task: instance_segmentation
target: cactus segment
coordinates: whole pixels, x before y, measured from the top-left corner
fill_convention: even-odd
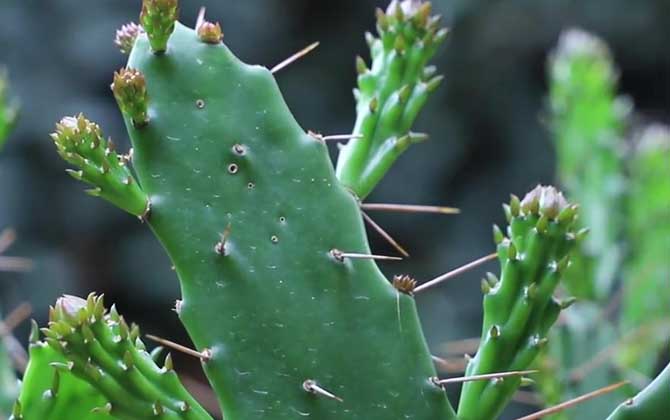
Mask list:
[[[636,396],[622,403],[606,420],[655,420],[667,417],[670,412],[670,398],[668,398],[670,391],[670,365],[668,365],[651,384],[650,384]]]
[[[670,278],[670,266],[668,262],[670,245],[670,128],[658,124],[646,129],[639,138],[637,146],[629,164],[630,179],[627,200],[628,219],[627,230],[632,245],[624,269],[624,279],[622,299],[621,325],[622,331],[630,331],[640,326],[652,326],[661,322],[667,331],[670,327],[670,290],[667,283]],[[667,334],[657,334],[650,328],[650,333],[645,340],[631,342],[623,348],[619,355],[619,362],[626,367],[631,368],[650,376],[654,373],[654,369],[657,356],[667,342]]]
[[[18,108],[10,103],[7,97],[7,83],[6,74],[2,71],[0,71],[0,149],[2,148],[9,134],[16,122],[18,114]]]
[[[556,320],[563,306],[552,295],[568,265],[571,251],[577,242],[574,229],[577,207],[566,202],[562,194],[552,187],[537,186],[521,201],[513,196],[509,206],[510,221],[506,236],[498,244],[498,255],[501,266],[500,280],[492,286],[487,283],[484,300],[484,319],[480,347],[475,357],[467,364],[466,376],[527,369],[547,341],[547,332]],[[463,385],[457,418],[465,420],[485,420],[496,418],[520,385],[520,378],[507,378],[491,382],[471,382]]]
[[[129,55],[134,45],[138,35],[144,32],[142,27],[133,22],[124,25],[119,29],[116,32],[114,43],[119,49],[122,54]]]
[[[115,152],[113,143],[104,139],[101,128],[81,115],[74,117],[65,117],[56,126],[56,132],[51,135],[60,156],[68,162],[80,169],[67,171],[74,178],[94,186],[95,188],[87,191],[90,195],[98,196],[107,200],[124,210],[137,216],[144,216],[147,212],[149,200],[138,184],[127,166],[126,161]]]
[[[65,366],[68,361],[43,341],[33,341],[29,348],[30,360],[24,375],[19,399],[14,406],[13,413],[9,420],[61,420],[65,419],[98,420],[112,420],[109,415],[95,410],[106,405],[107,401],[99,391],[84,381],[67,372],[58,369],[53,366]],[[35,325],[34,336],[40,335]]]
[[[50,311],[49,328],[43,329],[48,345],[68,361],[64,364],[51,364],[60,371],[70,373],[92,385],[110,402],[105,405],[104,411],[119,419],[132,419],[147,418],[160,415],[163,419],[206,420],[211,418],[181,384],[169,361],[163,369],[157,366],[139,338],[139,328],[135,325],[129,326],[113,307],[109,312],[105,309],[102,296],[91,294],[87,300],[71,296],[61,297]]]
[[[179,13],[178,0],[143,0],[142,9],[140,16],[140,22],[148,38],[154,53],[161,54],[165,52],[167,48],[168,41],[174,29]]]
[[[550,99],[553,128],[558,161],[558,172],[561,183],[572,199],[582,206],[580,223],[591,228],[591,233],[581,246],[581,252],[575,256],[573,267],[566,273],[565,284],[572,294],[584,299],[606,299],[612,291],[623,257],[620,241],[625,224],[623,199],[624,187],[623,138],[630,108],[625,99],[616,96],[618,76],[609,49],[598,37],[574,28],[561,34],[558,46],[549,59]]]
[[[356,67],[359,74],[356,93],[357,109],[357,120],[352,134],[358,137],[341,149],[337,166],[337,175],[341,182],[357,194],[361,199],[367,196],[390,168],[395,160],[412,144],[426,140],[426,135],[410,132],[416,118],[430,96],[442,82],[442,76],[434,76],[434,69],[426,66],[445,39],[448,31],[440,28],[439,17],[431,15],[431,3],[412,0],[392,1],[386,13],[379,9],[377,14],[379,38],[368,35],[373,64],[369,69],[361,57],[356,58]]]
[[[211,357],[202,364],[228,420],[293,420],[302,416],[323,420],[411,418],[420,420],[456,418],[443,390],[429,380],[436,375],[420,326],[413,298],[394,289],[371,259],[333,258],[331,250],[370,255],[358,202],[336,179],[325,145],[307,134],[293,119],[270,72],[265,67],[244,65],[222,44],[204,44],[195,31],[177,23],[165,55],[155,56],[145,35],[139,36],[127,65],[144,73],[150,98],[148,126],[138,129],[126,115],[126,124],[135,150],[133,163],[144,190],[152,197],[152,216],[149,223],[171,257],[182,286],[182,300],[177,310],[198,351],[209,350]]]

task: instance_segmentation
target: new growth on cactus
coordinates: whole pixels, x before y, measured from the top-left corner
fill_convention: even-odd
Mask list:
[[[552,295],[569,264],[571,250],[584,234],[574,230],[578,207],[568,203],[560,192],[552,187],[537,186],[521,200],[514,195],[505,209],[508,222],[507,235],[498,227],[494,225],[494,239],[497,244],[501,270],[500,279],[491,274],[481,282],[484,293],[484,318],[481,342],[476,355],[468,364],[466,371],[467,376],[496,372],[522,370],[527,369],[547,342],[547,333],[560,314],[572,301],[557,301]],[[458,411],[459,419],[472,420],[483,420],[496,418],[520,385],[521,379],[512,377],[490,382],[474,382],[464,384]]]
[[[412,144],[426,140],[428,135],[411,131],[414,122],[430,96],[441,84],[443,77],[435,74],[436,68],[428,64],[441,44],[445,41],[448,31],[440,26],[440,16],[431,16],[431,4],[427,2],[408,0],[399,1],[393,0],[386,11],[377,10],[377,38],[368,32],[366,36],[373,62],[369,68],[362,57],[356,57],[356,67],[358,74],[358,87],[355,91],[357,118],[353,131],[354,138],[341,150],[337,165],[337,175],[341,182],[363,199],[367,196],[390,168],[397,158]]]
[[[86,409],[97,415],[108,415],[120,419],[135,419],[157,417],[168,419],[206,420],[211,418],[182,386],[173,368],[171,355],[166,356],[163,369],[157,366],[141,340],[139,327],[127,324],[123,317],[119,315],[114,307],[107,311],[102,297],[91,294],[86,300],[71,296],[65,296],[59,299],[50,311],[49,327],[42,329],[48,349],[44,349],[44,343],[34,343],[32,351],[46,353],[41,357],[50,358],[56,353],[55,361],[48,363],[54,369],[52,384],[40,401],[30,401],[30,395],[22,395],[21,407],[31,410],[37,406],[49,404],[69,406],[59,395],[61,389],[71,393],[73,386],[63,387],[60,382],[65,378],[78,386],[78,392],[72,398],[90,397],[78,404],[82,410]],[[51,412],[58,407],[48,406],[47,411],[53,419],[61,418]],[[27,419],[39,417],[23,415]],[[35,382],[42,379],[34,377]]]

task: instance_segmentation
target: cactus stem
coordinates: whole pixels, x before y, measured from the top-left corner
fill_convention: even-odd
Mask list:
[[[524,370],[522,371],[515,371],[495,373],[478,375],[467,376],[451,378],[440,380],[434,380],[435,384],[442,386],[455,383],[459,383],[477,381],[485,381],[499,379],[507,377],[517,376],[521,376],[536,373],[539,371],[537,370]]]
[[[403,259],[402,257],[398,257],[390,256],[369,254],[355,253],[351,253],[343,252],[337,249],[331,249],[330,254],[336,261],[341,262],[348,258],[351,259],[361,259],[378,260],[395,261],[399,261]]]
[[[365,221],[391,245],[405,258],[409,257],[410,255],[395,239],[380,226],[368,215],[364,212],[361,213]]]
[[[365,137],[362,135],[356,135],[352,134],[346,135],[334,135],[324,136],[321,134],[310,130],[307,133],[309,136],[321,142],[334,141],[351,140],[362,139]]]
[[[229,223],[222,234],[220,235],[220,239],[215,246],[214,249],[217,254],[223,256],[227,256],[229,253],[227,247],[226,247],[229,236],[230,238],[231,228],[231,224]]]
[[[415,289],[415,293],[418,293],[422,291],[435,286],[444,282],[445,281],[477,267],[498,257],[497,252],[478,259],[442,275],[432,280],[422,284]]]
[[[564,402],[555,406],[547,408],[526,416],[516,419],[517,420],[538,420],[553,414],[561,412],[574,406],[594,398],[596,398],[614,391],[629,383],[628,381],[623,381],[599,389]]]
[[[317,48],[320,44],[320,42],[316,42],[311,44],[298,52],[289,57],[272,68],[270,71],[274,74],[278,72],[304,57]]]
[[[312,379],[308,379],[304,381],[302,386],[305,391],[313,394],[321,396],[338,401],[339,402],[343,402],[343,399],[326,390],[317,384],[319,383]]]
[[[400,212],[401,213],[423,213],[446,214],[460,214],[460,209],[450,207],[434,206],[414,205],[392,204],[362,203],[360,207],[364,210],[373,211]]]
[[[159,344],[163,346],[193,357],[200,359],[202,362],[206,362],[210,360],[212,356],[211,351],[212,350],[206,349],[201,352],[191,349],[187,347],[163,338],[158,337],[153,335],[147,334],[146,338]]]

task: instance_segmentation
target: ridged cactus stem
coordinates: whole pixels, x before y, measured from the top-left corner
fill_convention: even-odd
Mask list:
[[[337,166],[337,175],[341,182],[362,199],[366,197],[383,177],[398,157],[412,144],[423,141],[428,137],[424,134],[410,132],[416,118],[430,96],[440,84],[442,77],[434,75],[435,69],[426,66],[445,39],[448,31],[440,28],[439,17],[431,17],[431,3],[411,0],[393,1],[385,12],[378,9],[377,18],[378,39],[368,33],[367,37],[372,57],[372,64],[369,69],[361,57],[357,57],[358,87],[355,92],[357,107],[357,118],[352,134],[361,137],[351,141],[341,150]]]
[[[506,238],[500,229],[494,227],[494,238],[498,246],[498,256],[501,266],[500,280],[485,279],[482,283],[484,292],[484,319],[480,346],[475,357],[468,364],[465,376],[473,376],[495,372],[516,371],[527,369],[547,342],[547,333],[567,303],[558,302],[552,295],[568,265],[570,252],[581,235],[574,232],[573,228],[576,218],[577,207],[566,202],[561,193],[552,187],[538,186],[521,201],[514,195],[505,209],[509,224]],[[498,380],[491,383],[481,382],[466,383],[463,388],[457,416],[463,420],[485,420],[497,417],[522,382],[519,378],[512,377]]]
[[[79,169],[67,171],[73,178],[95,186],[87,192],[91,195],[106,199],[124,210],[139,217],[146,218],[150,208],[149,199],[140,187],[127,166],[127,161],[116,153],[114,144],[109,140],[105,140],[99,126],[86,119],[83,115],[63,118],[56,126],[56,132],[51,136],[61,157]]]
[[[55,350],[44,342],[39,340],[39,329],[33,321],[29,351],[30,355],[30,361],[23,378],[20,396],[14,406],[10,420],[60,420],[64,419],[111,420],[113,418],[104,412],[107,402],[106,398],[93,386],[76,377],[71,373],[56,367],[67,366],[67,360]]]

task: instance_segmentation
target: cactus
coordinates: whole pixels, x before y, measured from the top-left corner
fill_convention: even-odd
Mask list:
[[[168,16],[159,10],[168,2],[144,1],[142,22],[146,33],[138,34],[126,68],[117,73],[112,89],[124,115],[133,145],[133,164],[137,174],[137,183],[124,166],[113,167],[115,156],[104,154],[105,145],[98,127],[79,116],[76,131],[72,118],[60,124],[54,137],[62,156],[83,170],[81,178],[97,187],[96,193],[133,214],[145,217],[171,256],[182,283],[183,298],[176,309],[199,350],[212,353],[203,365],[228,418],[291,418],[306,412],[317,418],[342,417],[386,418],[393,413],[452,418],[454,413],[442,389],[430,380],[436,375],[411,297],[395,290],[371,261],[354,259],[350,253],[369,254],[357,200],[336,180],[324,144],[301,129],[291,116],[268,69],[241,63],[222,43],[213,43],[209,31],[197,31],[157,18],[148,25],[149,16]],[[347,403],[322,397],[324,389]],[[313,334],[323,328],[332,329],[331,333]],[[97,170],[106,163],[112,171]]]
[[[662,128],[646,130],[646,146],[630,147],[625,140],[631,109],[628,101],[616,96],[617,72],[607,47],[599,38],[574,28],[563,34],[549,62],[552,119],[558,158],[559,176],[568,194],[582,202],[583,223],[592,228],[592,234],[579,249],[574,266],[566,274],[566,287],[584,299],[567,312],[562,325],[552,333],[549,349],[540,364],[544,371],[539,384],[547,403],[551,404],[627,377],[653,376],[658,355],[670,332],[670,319],[667,312],[670,297],[664,283],[668,274],[665,254],[670,245],[667,241],[667,202],[670,196],[667,165],[668,151]],[[628,386],[608,395],[598,402],[581,405],[571,413],[578,418],[602,418],[612,405],[634,393],[635,386]],[[623,310],[617,320],[615,306],[620,292]],[[616,280],[622,280],[622,291],[617,290]],[[569,418],[563,414],[551,418]],[[658,220],[652,227],[650,220]]]
[[[227,419],[380,419],[395,418],[473,420],[494,418],[504,409],[547,340],[548,331],[572,299],[558,300],[553,295],[569,265],[571,249],[581,245],[587,231],[576,226],[577,206],[568,203],[555,188],[538,186],[521,200],[514,196],[505,209],[509,227],[493,231],[502,272],[483,281],[484,319],[480,349],[468,365],[457,416],[443,387],[453,379],[439,380],[419,322],[413,294],[420,290],[411,276],[396,276],[389,282],[373,260],[387,257],[371,255],[363,225],[362,202],[408,145],[426,136],[410,132],[414,119],[441,80],[427,64],[447,34],[430,15],[430,4],[415,0],[393,1],[386,12],[378,11],[379,39],[369,36],[373,60],[371,70],[359,59],[358,117],[350,143],[342,151],[335,171],[329,159],[323,136],[305,132],[290,114],[270,70],[240,62],[224,44],[221,25],[204,20],[204,13],[193,30],[177,22],[177,0],[144,0],[140,19],[143,29],[128,24],[118,32],[116,42],[129,57],[127,66],[115,73],[111,88],[121,111],[134,149],[126,155],[118,155],[100,127],[82,116],[63,118],[52,137],[62,158],[77,168],[70,175],[93,186],[91,192],[147,222],[168,253],[181,283],[182,297],[174,307],[197,348],[190,352],[199,358]],[[211,419],[179,382],[169,357],[160,369],[145,350],[137,327],[129,327],[113,307],[106,311],[102,298],[92,294],[85,300],[65,295],[52,308],[43,343],[33,339],[31,361],[13,418],[56,420],[60,412],[83,419],[116,418]]]
[[[358,87],[355,91],[357,106],[357,118],[353,131],[354,138],[341,150],[337,165],[337,175],[341,182],[363,199],[368,195],[396,160],[411,144],[425,140],[427,135],[410,131],[416,118],[430,96],[440,85],[444,77],[435,75],[435,68],[427,65],[447,35],[447,30],[440,28],[439,17],[431,17],[431,4],[413,0],[394,1],[390,5],[386,13],[378,8],[377,19],[378,39],[369,33],[365,36],[371,49],[372,63],[369,69],[362,57],[357,57]]]
[[[571,197],[579,203],[583,209],[581,223],[591,229],[591,234],[585,241],[573,266],[566,275],[566,285],[578,298],[601,299],[607,298],[611,292],[622,261],[621,238],[625,224],[623,217],[623,196],[625,180],[623,176],[623,138],[628,109],[625,99],[616,97],[617,74],[607,47],[601,40],[581,30],[573,29],[562,33],[558,46],[549,61],[550,92],[553,130],[555,135],[559,178]]]
[[[70,372],[55,368],[55,366],[67,366],[67,361],[45,342],[39,340],[39,332],[35,323],[33,329],[29,351],[30,361],[24,375],[20,397],[13,409],[11,420],[59,420],[67,418],[87,420],[99,420],[112,419],[109,415],[95,409],[104,408],[106,400],[93,386],[77,378]]]
[[[476,355],[468,364],[466,371],[467,376],[503,371],[514,371],[526,369],[545,345],[548,331],[564,308],[570,305],[571,301],[559,302],[552,295],[569,263],[571,250],[585,233],[573,231],[577,207],[568,203],[561,194],[552,187],[538,186],[521,201],[515,195],[505,208],[509,224],[506,237],[498,227],[494,227],[494,234],[501,266],[500,280],[492,276],[482,281],[484,294],[484,318],[481,343]],[[497,417],[521,383],[521,378],[516,377],[492,382],[472,382],[464,384],[458,410],[458,418],[465,420],[491,419]]]
[[[91,294],[86,300],[71,296],[62,297],[50,311],[49,327],[42,330],[46,337],[44,343],[34,343],[31,348],[31,363],[37,363],[37,368],[29,369],[19,406],[26,408],[24,419],[41,419],[48,415],[57,420],[73,403],[68,398],[84,401],[76,404],[86,418],[97,419],[108,415],[118,419],[134,419],[156,417],[168,419],[203,420],[211,419],[204,409],[190,396],[180,383],[173,369],[171,355],[167,356],[164,368],[157,367],[139,337],[139,327],[130,325],[113,309],[106,311],[102,297]],[[50,370],[52,378],[45,377],[44,372]],[[46,362],[52,369],[44,369]],[[46,383],[48,390],[41,392]]]
[[[641,343],[632,341],[623,348],[619,355],[619,363],[648,376],[653,374],[658,355],[670,334],[670,291],[667,286],[667,282],[670,277],[670,266],[666,260],[670,247],[670,173],[670,128],[659,125],[653,125],[644,130],[634,149],[628,166],[630,175],[627,209],[629,222],[627,228],[629,241],[631,245],[628,258],[624,267],[624,281],[622,297],[621,327],[623,331],[629,331],[643,325],[650,330]],[[661,334],[655,326],[661,327]]]

